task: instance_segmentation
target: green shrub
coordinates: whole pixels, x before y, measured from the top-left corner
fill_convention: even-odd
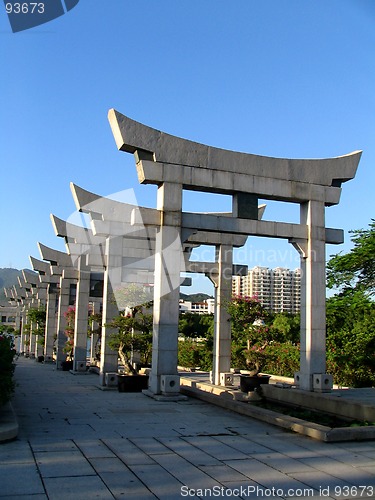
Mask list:
[[[194,341],[196,340],[186,338],[186,339],[179,341],[178,346],[178,364],[183,367],[188,368],[193,368],[200,367],[201,352],[202,350],[198,342]]]
[[[327,372],[333,375],[334,383],[342,386],[357,387],[370,387],[375,385],[375,303],[361,291],[349,290],[344,293],[329,298],[327,302]]]
[[[178,344],[178,365],[187,368],[199,368],[205,371],[209,371],[212,370],[212,343],[208,339],[201,340],[197,340],[186,338],[184,340],[180,340]]]
[[[295,372],[299,371],[300,363],[300,349],[299,344],[294,344],[290,342],[278,343],[280,342],[272,342],[265,348],[264,357],[265,361],[263,367],[263,371],[270,374],[289,377],[294,377]]]
[[[13,360],[16,353],[14,346],[13,339],[11,336],[4,334],[0,334],[0,405],[2,405],[9,401],[14,390],[14,383],[13,379],[14,367]]]

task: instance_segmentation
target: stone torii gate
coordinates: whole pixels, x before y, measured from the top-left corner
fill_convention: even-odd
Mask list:
[[[107,374],[118,373],[118,353],[109,347],[110,334],[116,331],[108,325],[119,313],[120,308],[117,302],[116,294],[123,284],[136,282],[145,284],[153,282],[153,266],[150,258],[153,254],[152,247],[152,242],[155,238],[151,231],[138,231],[130,225],[130,217],[133,206],[106,198],[87,191],[71,183],[71,190],[77,209],[90,216],[93,242],[100,239],[103,241],[100,261],[104,270],[103,303],[100,369],[100,385],[107,385]],[[89,253],[89,263],[98,264],[96,257]],[[136,275],[141,271],[142,278]]]
[[[29,259],[31,263],[33,270],[39,273],[40,286],[46,286],[46,320],[45,333],[44,356],[44,362],[53,362],[54,336],[56,333],[56,318],[57,304],[58,290],[57,288],[60,282],[60,277],[55,275],[51,275],[50,265],[46,262],[30,256]]]
[[[41,354],[42,348],[38,343],[38,338],[33,332],[37,325],[27,319],[27,312],[32,308],[37,308],[44,304],[45,294],[45,290],[38,290],[37,286],[38,282],[38,275],[30,272],[30,271],[23,269],[22,271],[22,275],[18,277],[19,286],[24,289],[26,306],[25,327],[28,323],[30,328],[29,335],[29,357],[34,358]]]
[[[361,155],[360,150],[341,157],[322,159],[292,159],[274,158],[225,150],[182,139],[151,128],[133,120],[112,109],[109,113],[109,120],[118,150],[134,154],[139,182],[143,184],[154,184],[158,185],[157,204],[159,230],[156,237],[156,256],[154,306],[154,333],[158,339],[157,367],[151,389],[155,394],[159,393],[163,377],[168,377],[176,354],[167,344],[174,345],[177,334],[178,310],[178,285],[181,245],[173,244],[181,239],[181,228],[203,231],[282,238],[287,239],[300,252],[302,269],[301,296],[301,349],[300,370],[295,377],[300,388],[309,391],[331,390],[332,378],[325,374],[326,367],[325,346],[325,243],[338,244],[343,243],[343,231],[325,228],[325,207],[339,204],[342,183],[354,178]],[[182,213],[182,195],[183,189],[231,195],[233,202],[232,218],[213,215]],[[298,203],[300,207],[300,224],[258,220],[257,213],[258,198]],[[220,245],[218,249],[219,258],[224,256],[230,252],[230,246]]]
[[[71,188],[77,209],[89,215],[93,234],[107,236],[106,257],[105,290],[109,290],[109,285],[120,284],[122,271],[120,269],[124,264],[123,258],[130,257],[130,266],[134,271],[148,268],[148,274],[147,283],[154,283],[154,266],[156,231],[160,229],[157,217],[157,211],[108,199],[87,191],[71,183]],[[181,265],[176,264],[177,268],[186,272],[205,273],[214,283],[217,297],[223,294],[223,288],[219,281],[219,263],[190,261],[192,248],[203,244],[210,245],[221,245],[225,243],[234,247],[242,247],[246,242],[247,236],[198,231],[193,232],[189,229],[185,234],[182,252],[179,255]],[[215,323],[222,323],[221,328],[216,328],[213,379],[218,384],[224,385],[231,376],[228,372],[230,367],[230,357],[219,349],[223,342],[228,342],[228,338],[223,335],[223,331],[228,330],[228,324],[221,318],[223,311],[220,307],[215,309]],[[248,266],[229,265],[227,270],[230,276],[242,273]],[[174,382],[168,393],[168,397],[179,391],[179,382],[176,374],[169,380]],[[130,274],[128,268],[126,282],[130,279],[138,281],[137,272]],[[230,300],[231,282],[228,282],[229,289],[226,297],[221,298]],[[265,206],[256,208],[261,219]],[[103,337],[105,341],[107,328],[103,328]],[[148,221],[144,225],[141,219],[144,216]],[[104,306],[103,317],[108,315]],[[108,298],[103,302],[109,307]],[[109,357],[102,352],[102,359]],[[153,352],[157,352],[153,341]],[[181,282],[186,283],[186,279]],[[224,372],[224,376],[219,375]],[[177,358],[175,362],[177,367]]]
[[[65,333],[66,325],[66,321],[65,314],[70,305],[71,293],[77,282],[77,270],[73,268],[71,257],[65,253],[48,247],[38,242],[39,251],[42,259],[50,263],[50,272],[52,276],[58,277],[59,281],[59,293],[58,310],[56,326],[57,339],[56,340],[56,365],[57,369],[61,369],[61,363],[65,361],[66,357],[63,351],[66,339]]]
[[[5,290],[5,294],[9,301],[14,303],[17,307],[19,312],[20,328],[20,337],[19,352],[24,355],[29,355],[29,338],[25,332],[26,318],[28,303],[25,292],[18,283]]]
[[[76,269],[77,283],[75,307],[74,343],[73,360],[73,370],[77,372],[86,370],[87,328],[90,298],[93,305],[96,301],[96,309],[98,306],[98,300],[95,301],[90,289],[91,285],[91,278],[97,275],[101,277],[104,267],[104,253],[105,239],[98,237],[94,237],[91,230],[67,222],[51,214],[50,217],[56,235],[60,237],[64,238],[66,249],[71,260],[71,265]],[[99,301],[102,302],[102,296]]]

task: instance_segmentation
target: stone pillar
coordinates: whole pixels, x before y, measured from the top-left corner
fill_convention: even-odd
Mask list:
[[[34,324],[32,321],[30,324],[29,344],[29,357],[34,359],[35,357],[36,338],[34,334],[32,333],[34,328]]]
[[[29,353],[29,349],[28,336],[25,330],[25,327],[27,323],[26,308],[25,306],[22,306],[22,310],[20,314],[20,352],[24,355],[28,354]]]
[[[56,328],[57,332],[56,353],[56,365],[57,369],[61,369],[61,363],[66,360],[66,354],[64,353],[64,349],[67,338],[65,334],[66,325],[66,321],[65,314],[69,307],[70,285],[75,283],[76,280],[72,277],[70,273],[65,269],[61,278],[60,279],[60,291],[58,307],[57,323]]]
[[[56,284],[48,284],[47,293],[46,318],[45,337],[44,352],[45,362],[49,362],[53,361],[53,354],[56,331],[56,300],[57,296],[56,289]]]
[[[220,245],[216,247],[217,274],[209,276],[211,280],[214,284],[215,288],[215,303],[214,326],[214,347],[213,358],[212,383],[216,385],[221,385],[221,374],[230,372],[231,356],[231,330],[227,305],[231,299],[232,291],[232,275],[233,247],[229,245]]]
[[[295,376],[296,382],[301,389],[311,391],[329,391],[332,387],[332,377],[325,374],[326,368],[326,286],[325,263],[325,209],[324,202],[311,201],[301,204],[301,224],[306,224],[308,228],[308,241],[300,245],[302,258],[301,263],[302,274],[301,281],[301,339],[300,370]]]
[[[156,395],[161,393],[165,395],[171,395],[179,393],[179,379],[177,373],[178,336],[180,271],[181,261],[181,241],[180,236],[182,201],[182,184],[164,183],[158,187],[157,202],[157,209],[162,213],[160,228],[156,234],[155,251],[155,277],[154,294],[152,367],[149,385],[149,390]]]
[[[105,373],[118,373],[118,353],[109,347],[108,342],[112,333],[116,333],[116,330],[107,326],[119,312],[115,298],[113,293],[116,287],[121,285],[122,253],[122,237],[114,238],[109,237],[106,241],[106,253],[107,261],[104,276],[103,299],[103,310],[101,348],[100,371],[100,385],[105,386]]]
[[[38,358],[39,356],[43,356],[44,348],[44,343],[42,339],[44,337],[37,335],[35,337],[35,357]],[[42,342],[43,342],[43,344],[39,343]]]
[[[35,358],[36,350],[36,335],[33,333],[38,325],[34,322],[28,320],[29,324],[30,328],[29,345],[29,357],[34,359]],[[36,308],[37,304],[35,303],[34,299],[32,299],[29,305],[29,309],[32,308]]]
[[[74,342],[73,367],[73,371],[86,372],[87,347],[88,327],[89,294],[90,290],[90,271],[85,262],[86,256],[84,254],[78,258],[78,277],[76,298],[75,317]]]

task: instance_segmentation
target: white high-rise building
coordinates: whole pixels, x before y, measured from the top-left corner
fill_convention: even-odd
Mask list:
[[[263,306],[270,311],[277,313],[282,312],[296,313],[300,311],[301,273],[300,269],[292,270],[280,267],[273,269],[258,266],[249,270],[247,276],[234,276],[232,280],[232,294],[252,297],[256,296]]]

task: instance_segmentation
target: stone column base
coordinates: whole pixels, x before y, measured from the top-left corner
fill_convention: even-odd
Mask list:
[[[73,371],[78,372],[86,372],[87,368],[86,363],[86,361],[74,361],[73,366]]]
[[[151,371],[149,381],[149,385],[148,389],[141,391],[146,395],[158,401],[180,401],[187,400],[187,396],[180,394],[180,376],[177,374],[154,375]],[[160,392],[154,388],[158,387],[157,381],[158,377],[160,381]]]
[[[154,394],[150,389],[146,389],[142,391],[143,394],[156,400],[157,401],[165,402],[170,401],[168,402],[184,401],[188,400],[188,397],[182,394],[178,393],[168,395],[164,394]]]
[[[222,372],[224,373],[220,373],[220,386],[224,386],[225,387],[229,386],[233,386],[234,381],[234,377],[233,373],[227,372]]]
[[[105,373],[105,385],[108,387],[117,387],[118,383],[118,374],[114,372],[109,372]]]
[[[323,373],[315,374],[311,374],[299,372],[296,372],[294,376],[294,381],[297,388],[304,390],[316,392],[331,392],[333,385],[333,379],[332,375]]]

